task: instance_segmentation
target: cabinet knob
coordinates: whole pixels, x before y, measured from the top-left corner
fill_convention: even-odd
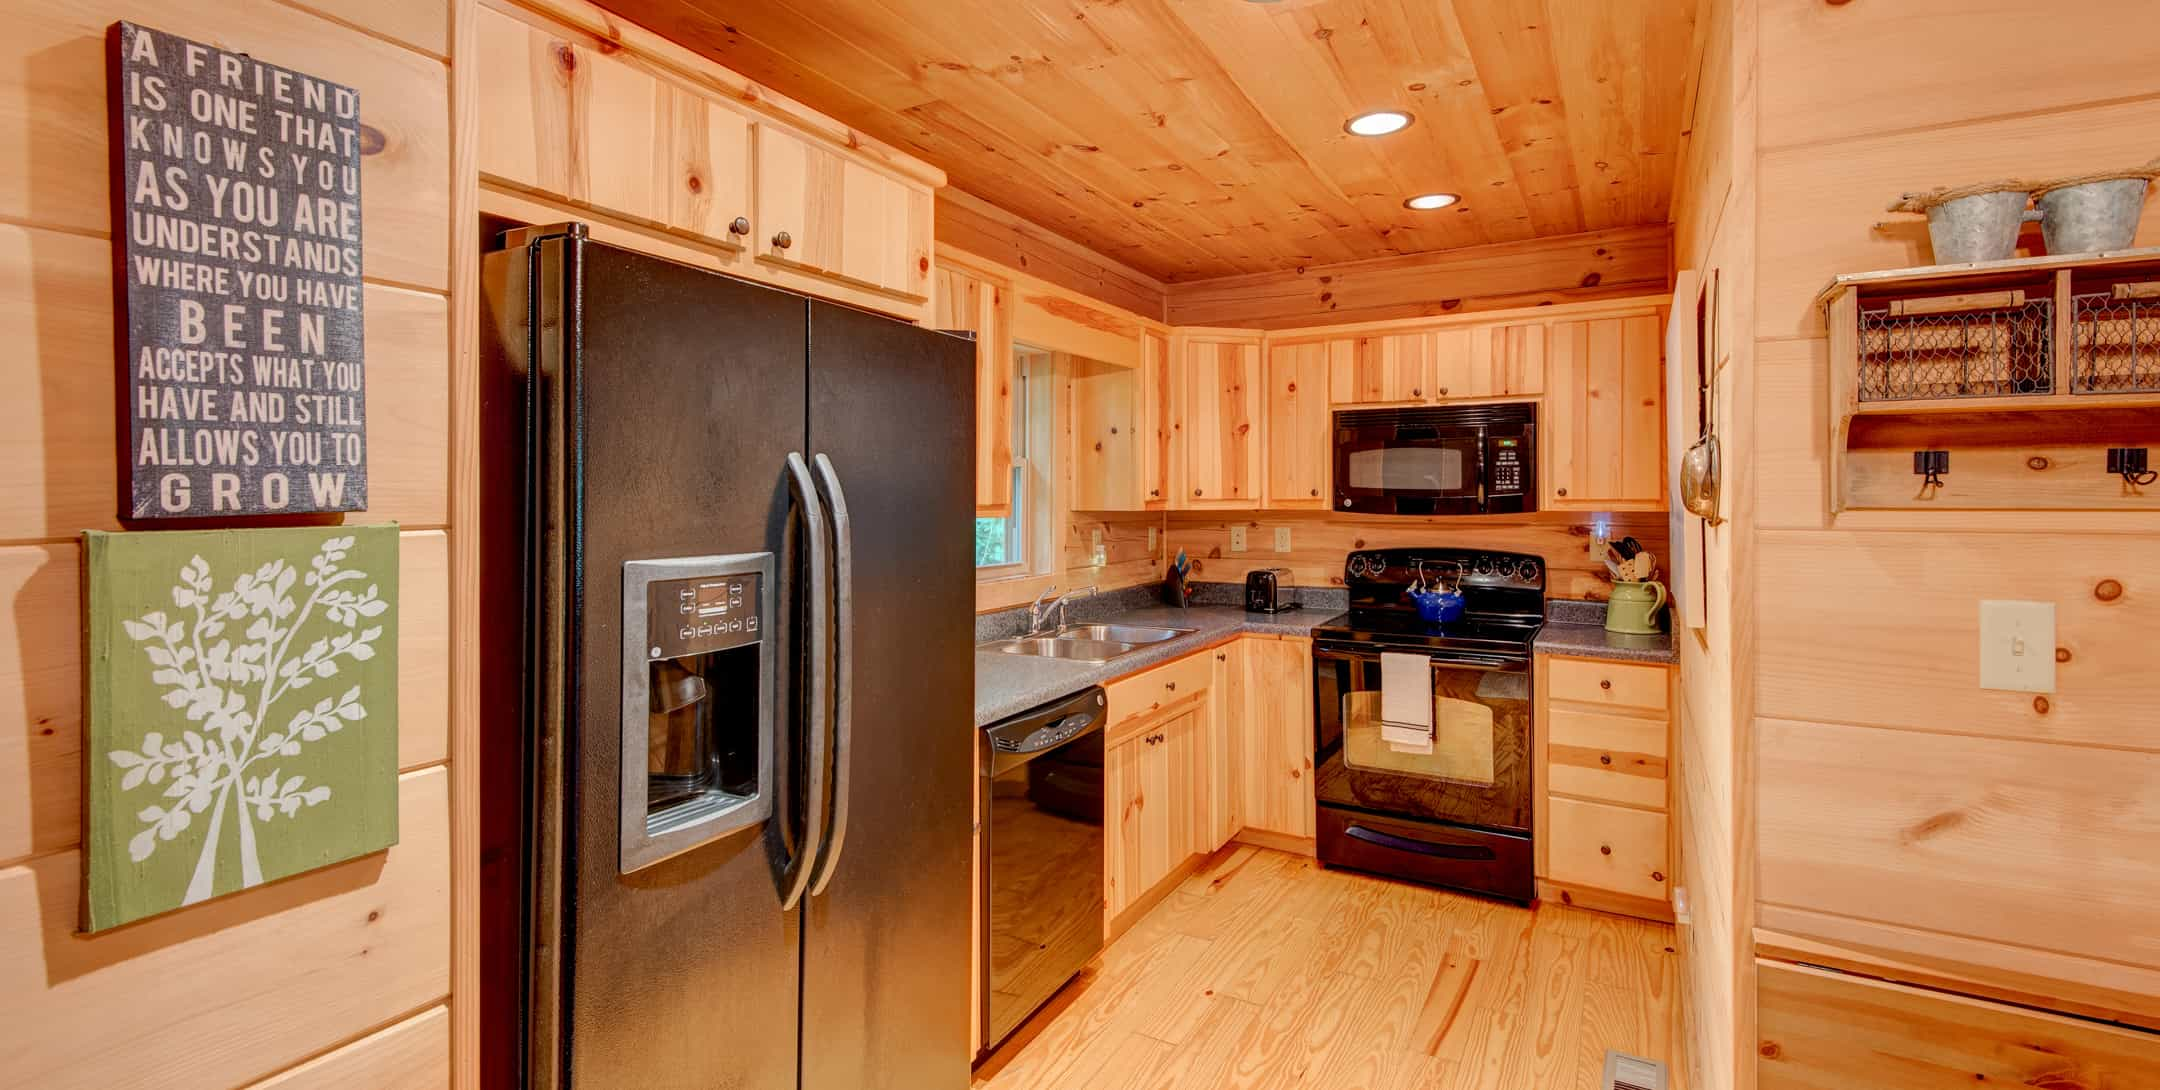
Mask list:
[[[1411,391],[1413,397],[1422,397],[1422,390],[1419,388],[1413,388]]]
[[[1150,489],[1149,495],[1152,497],[1160,497],[1160,489]]]
[[[1215,657],[1218,662],[1226,661],[1226,655],[1222,653],[1218,653]]]
[[[1449,395],[1449,388],[1443,387],[1437,390],[1438,396],[1445,397]]]
[[[1319,497],[1319,492],[1317,488],[1315,488],[1310,490],[1310,495],[1314,497]]]
[[[1601,855],[1609,856],[1612,854],[1612,850],[1610,846],[1601,844],[1600,849]]]
[[[1193,491],[1194,496],[1198,497],[1203,495],[1203,490],[1196,487]]]
[[[750,223],[746,217],[738,216],[732,220],[728,226],[730,233],[736,235],[747,235],[750,231],[751,227]]]
[[[1651,876],[1654,881],[1661,882],[1665,881],[1665,876],[1663,872],[1659,871],[1652,871]]]
[[[1612,682],[1608,679],[1601,679],[1600,683],[1600,689],[1609,691],[1612,687]]]
[[[1176,683],[1173,681],[1165,683],[1167,691],[1176,691]]]
[[[1557,496],[1565,497],[1568,493],[1567,489],[1563,487],[1556,490]]]
[[[788,232],[783,231],[774,235],[772,239],[772,243],[775,248],[783,250],[790,248],[792,245],[792,237]]]

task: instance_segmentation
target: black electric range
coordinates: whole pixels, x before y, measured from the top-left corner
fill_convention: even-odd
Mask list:
[[[1437,547],[1360,551],[1346,560],[1350,610],[1314,628],[1316,848],[1321,863],[1401,877],[1527,903],[1536,896],[1532,844],[1532,645],[1544,620],[1544,569],[1536,556]],[[1424,659],[1432,712],[1428,730],[1382,721],[1383,655],[1409,655]],[[1460,587],[1466,607],[1461,619],[1440,625],[1421,621],[1408,591],[1416,584]]]

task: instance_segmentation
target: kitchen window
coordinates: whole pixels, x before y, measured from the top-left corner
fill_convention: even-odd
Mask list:
[[[1047,381],[1048,355],[1038,350],[1016,345],[1015,349],[1011,448],[1013,455],[1010,510],[1002,517],[977,516],[974,520],[975,563],[979,578],[994,578],[1025,573],[1028,568],[1027,530],[1035,496],[1031,487],[1031,437],[1036,397],[1031,384],[1036,377]]]

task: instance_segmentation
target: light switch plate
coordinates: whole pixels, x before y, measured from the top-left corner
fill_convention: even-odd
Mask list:
[[[1101,566],[1107,562],[1102,529],[1098,527],[1091,530],[1091,549],[1092,565]]]
[[[1289,527],[1277,527],[1274,532],[1274,551],[1278,553],[1287,553],[1291,551],[1291,531]]]
[[[1983,689],[2007,691],[2050,693],[2055,689],[2055,603],[2049,602],[2002,600],[1982,600],[1979,605],[1980,657],[1980,685]]]
[[[1157,527],[1149,526],[1147,532],[1147,551],[1152,557],[1158,550],[1158,535],[1159,531]]]
[[[1234,553],[1241,553],[1247,551],[1247,527],[1240,525],[1232,525],[1230,529],[1230,550]]]

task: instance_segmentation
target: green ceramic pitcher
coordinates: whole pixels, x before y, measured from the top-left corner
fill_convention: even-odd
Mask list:
[[[1605,627],[1609,632],[1635,634],[1656,634],[1662,631],[1658,623],[1658,615],[1669,602],[1667,589],[1660,581],[1615,582],[1607,607]]]

